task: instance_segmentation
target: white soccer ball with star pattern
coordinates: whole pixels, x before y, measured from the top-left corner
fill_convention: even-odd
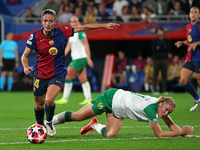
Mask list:
[[[36,144],[43,143],[45,140],[47,136],[47,134],[46,130],[43,126],[38,124],[33,124],[35,125],[32,125],[28,128],[27,133],[26,135],[28,139],[31,143]]]

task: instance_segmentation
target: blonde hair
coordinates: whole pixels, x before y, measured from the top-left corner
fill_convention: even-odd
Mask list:
[[[176,104],[174,100],[170,97],[166,97],[162,96],[160,97],[159,98],[159,99],[157,103],[159,104],[160,102],[164,103],[168,103],[169,104],[174,108],[176,108]]]

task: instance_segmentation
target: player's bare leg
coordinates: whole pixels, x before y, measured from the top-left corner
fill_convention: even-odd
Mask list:
[[[81,105],[85,105],[89,103],[90,103],[91,99],[92,101],[91,90],[90,83],[88,81],[87,77],[86,68],[84,68],[79,72],[77,74],[78,78],[81,83],[82,88],[85,98],[85,100],[78,104]]]
[[[107,123],[106,125],[103,125],[97,122],[98,123],[95,123],[90,127],[95,130],[100,134],[106,137],[113,137],[117,136],[118,133],[121,127],[123,120],[124,119],[119,119],[114,116],[113,113],[106,113],[106,117]]]
[[[60,124],[71,121],[82,121],[90,118],[94,116],[96,116],[96,115],[91,107],[94,105],[91,103],[88,104],[76,112],[66,111],[58,114],[53,117],[53,121],[54,125]]]

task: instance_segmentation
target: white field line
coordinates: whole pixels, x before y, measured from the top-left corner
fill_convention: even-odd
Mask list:
[[[24,130],[28,129],[28,127],[26,128],[0,128],[0,131],[13,130]],[[121,126],[121,128],[150,128],[150,126],[136,126],[132,125],[134,126]],[[77,129],[81,129],[82,127],[83,126],[79,127],[78,126],[72,127],[66,127],[68,126],[63,127],[55,126],[57,130],[58,129],[71,129],[69,128]],[[166,128],[164,127],[169,128],[166,126],[161,126],[162,128]],[[194,126],[191,127],[200,127],[200,126],[196,126],[198,125]]]
[[[66,142],[81,141],[100,141],[115,140],[140,140],[157,139],[157,137],[152,137],[140,138],[136,138],[132,137],[134,138],[116,138],[112,139],[108,138],[98,139],[76,139],[66,140],[50,141],[45,141],[45,143],[51,143]],[[27,144],[31,142],[14,142],[12,143],[0,143],[0,145],[12,145]],[[150,128],[150,126],[123,126],[120,128]],[[25,130],[28,128],[0,128],[0,130]],[[65,129],[76,128],[80,129],[82,127],[58,127],[55,129]],[[163,127],[168,127],[166,126],[160,126]],[[200,127],[200,126],[193,126],[196,127]]]
[[[131,138],[116,138],[110,139],[110,138],[94,139],[77,139],[65,140],[49,141],[45,141],[45,143],[53,143],[68,142],[84,142],[99,141],[109,141],[109,140],[111,141],[116,140],[114,141],[119,140],[143,140],[156,139],[160,139],[156,137],[137,138],[133,138],[135,137]],[[14,142],[12,143],[0,143],[0,145],[15,145],[26,144],[30,144],[30,142]]]

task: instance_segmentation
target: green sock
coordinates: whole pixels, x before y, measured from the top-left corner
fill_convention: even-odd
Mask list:
[[[104,137],[105,136],[106,128],[105,126],[103,129],[102,127],[101,133]]]
[[[72,111],[66,111],[65,114],[65,122],[67,122],[71,121],[71,115]]]
[[[65,78],[65,83],[72,83],[72,80],[66,79]]]

